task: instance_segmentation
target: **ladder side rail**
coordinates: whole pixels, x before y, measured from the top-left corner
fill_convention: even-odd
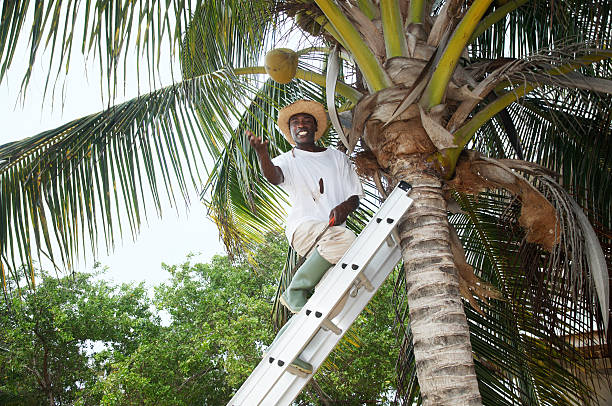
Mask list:
[[[412,200],[407,196],[408,192],[397,187],[387,200],[379,212],[369,223],[361,234],[326,278],[325,283],[317,288],[302,311],[306,311],[307,318],[318,318],[319,325],[325,321],[334,307],[340,301],[367,264],[379,249],[381,245],[385,245],[387,239],[401,217],[410,207]],[[259,382],[258,386],[251,391],[248,398],[249,402],[261,400],[287,369],[287,365],[301,353],[307,344],[317,331],[298,323],[294,323],[283,334],[274,347],[270,349],[268,356],[276,360],[282,360],[282,365],[271,362],[265,375]]]
[[[364,264],[358,266],[365,269],[365,266],[388,237],[400,218],[408,208],[412,201],[407,195],[407,189],[396,188],[385,202],[338,264],[334,268],[322,287],[318,288],[319,294],[315,293],[309,302],[326,310],[324,316],[317,319],[305,316],[305,310],[292,317],[297,318],[279,339],[230,401],[229,405],[256,404],[274,385],[283,374],[289,374],[286,370],[290,362],[302,352],[304,348],[319,330],[322,323],[336,303],[352,285],[356,278],[364,269],[359,269],[355,272],[348,272],[340,267],[342,263],[349,263],[348,259],[352,258],[351,264]],[[283,365],[276,364],[278,359],[283,360]],[[386,222],[388,218],[394,219],[391,223]],[[330,302],[329,293],[335,298]],[[271,357],[276,362],[270,363]]]
[[[304,308],[297,316],[305,314],[305,320],[298,319],[288,328],[269,351],[267,355],[268,360],[272,360],[267,366],[264,376],[259,379],[255,387],[250,390],[247,397],[250,404],[255,404],[266,396],[267,391],[271,389],[275,383],[285,372],[289,363],[299,355],[324,322],[331,311],[353,285],[363,267],[362,265],[356,270],[337,265],[328,276],[324,284],[317,289]],[[364,247],[359,248],[360,243],[355,247],[360,258],[350,263],[367,263],[381,246],[386,245],[386,240],[391,231],[392,227],[383,227],[375,228],[372,236],[367,242]],[[379,242],[379,246],[374,246],[374,242]]]
[[[375,261],[371,261],[369,268],[377,268],[381,270],[370,277],[374,287],[374,291],[363,291],[355,298],[349,298],[345,307],[333,320],[342,330],[341,336],[328,331],[320,330],[303,351],[301,357],[313,365],[313,373],[304,378],[286,372],[261,404],[268,406],[289,406],[320,367],[372,298],[397,264],[401,259],[401,251],[397,245],[380,253],[379,258]]]

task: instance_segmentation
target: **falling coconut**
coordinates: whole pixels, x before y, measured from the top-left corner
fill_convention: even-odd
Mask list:
[[[283,84],[289,83],[295,76],[298,63],[298,54],[294,51],[287,48],[278,48],[270,51],[265,55],[264,66],[266,71],[271,78],[277,82]]]

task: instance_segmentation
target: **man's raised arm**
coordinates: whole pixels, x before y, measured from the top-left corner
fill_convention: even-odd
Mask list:
[[[251,145],[255,150],[257,154],[264,177],[272,184],[277,185],[284,181],[284,176],[280,167],[274,165],[271,160],[268,153],[268,148],[269,140],[262,141],[261,137],[254,136],[249,130],[245,133],[249,137],[249,141]]]

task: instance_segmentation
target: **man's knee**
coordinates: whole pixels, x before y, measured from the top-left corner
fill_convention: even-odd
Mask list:
[[[334,230],[327,237],[322,239],[318,246],[318,249],[321,256],[331,263],[337,263],[355,240],[356,236],[352,231],[345,228],[338,227]]]
[[[356,236],[354,232],[350,230],[345,228],[345,232],[343,234],[343,238],[346,244],[348,244],[347,248],[356,240]]]

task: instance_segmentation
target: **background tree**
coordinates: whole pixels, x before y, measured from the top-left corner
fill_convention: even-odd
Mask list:
[[[258,362],[274,336],[269,318],[276,291],[277,277],[285,262],[287,246],[283,235],[269,235],[248,262],[244,256],[233,261],[219,255],[206,264],[185,264],[166,267],[170,280],[156,287],[153,301],[142,286],[114,286],[89,274],[80,273],[59,279],[40,271],[37,290],[14,290],[10,301],[0,304],[0,401],[6,405],[72,404],[79,405],[122,404],[191,405],[196,404],[217,405],[227,403]],[[388,282],[353,329],[347,332],[347,338],[316,377],[317,382],[299,399],[303,404],[382,402],[393,392],[394,338],[392,329],[393,313],[391,304],[392,284]]]
[[[190,12],[183,2],[167,3],[170,13],[158,12],[161,4],[135,14],[135,4],[114,10],[107,1],[96,3],[93,23],[85,28],[90,46],[106,39],[109,78],[130,44],[132,22],[138,22],[138,31],[150,26],[151,35],[135,36],[136,47],[155,60],[154,44],[168,35],[174,45],[181,39],[182,70],[185,81],[35,137],[0,147],[2,182],[2,265],[15,274],[15,257],[28,262],[32,242],[43,243],[52,259],[50,235],[56,234],[62,254],[69,261],[84,236],[71,214],[79,212],[88,224],[88,236],[97,235],[96,215],[102,216],[107,243],[112,246],[114,199],[124,201],[132,229],[139,228],[144,177],[158,201],[157,172],[172,199],[170,172],[184,191],[188,182],[200,187],[199,171],[194,166],[204,147],[217,160],[205,184],[213,193],[208,202],[230,252],[239,252],[262,240],[262,232],[278,227],[283,195],[260,179],[254,154],[242,133],[245,128],[271,139],[274,154],[288,148],[274,126],[277,108],[298,97],[316,98],[326,95],[320,86],[325,84],[331,118],[335,122],[337,106],[352,112],[346,132],[334,123],[365,177],[377,185],[382,198],[400,178],[414,183],[415,206],[400,225],[406,273],[404,296],[409,304],[410,320],[398,309],[404,325],[399,377],[409,377],[398,393],[406,403],[420,392],[425,402],[436,403],[524,403],[563,404],[589,401],[592,396],[575,376],[561,368],[562,362],[593,371],[566,341],[575,334],[584,334],[594,340],[595,332],[607,330],[610,209],[609,99],[611,12],[608,3],[565,1],[360,1],[301,1],[204,2]],[[292,67],[299,56],[296,80],[282,86],[269,81],[263,85],[248,75],[266,71],[255,64],[269,47],[264,39],[280,21],[289,21],[318,39],[288,59]],[[9,65],[27,5],[6,6],[0,40],[4,67]],[[32,59],[37,54],[40,32],[61,30],[40,8],[32,28]],[[65,57],[73,41],[69,25],[52,43]],[[486,305],[485,299],[497,290],[505,300]],[[470,304],[465,322],[459,290]],[[472,275],[473,270],[496,289],[487,289]],[[341,49],[342,67],[336,61],[335,45]],[[541,375],[542,362],[554,374]],[[330,79],[322,77],[321,60]],[[32,225],[35,238],[27,237]],[[376,198],[366,208],[376,208]]]
[[[149,308],[150,303],[144,288],[125,285],[114,287],[103,281],[94,281],[94,275],[81,273],[60,278],[39,272],[40,282],[36,290],[24,289],[12,289],[8,300],[0,303],[0,371],[0,394],[3,404],[46,404],[50,405],[72,404],[91,388],[109,369],[117,354],[128,355],[137,349],[138,343],[156,335],[158,322]],[[85,397],[89,399],[86,404],[95,404],[101,399]]]
[[[169,322],[156,337],[141,342],[137,350],[115,364],[107,378],[99,381],[95,392],[101,395],[103,404],[219,405],[227,403],[260,360],[274,336],[270,322],[270,311],[275,297],[278,274],[284,265],[287,247],[284,236],[271,234],[255,251],[248,262],[245,257],[236,258],[234,264],[226,257],[216,256],[209,264],[189,264],[167,267],[171,275],[171,279],[155,288],[155,307],[169,315]],[[332,402],[363,403],[367,401],[379,403],[393,390],[393,347],[395,343],[392,329],[393,313],[389,300],[393,288],[389,283],[381,291],[369,312],[358,319],[357,326],[348,332],[348,338],[315,378],[316,384],[312,385],[299,400],[305,404],[326,404]]]

